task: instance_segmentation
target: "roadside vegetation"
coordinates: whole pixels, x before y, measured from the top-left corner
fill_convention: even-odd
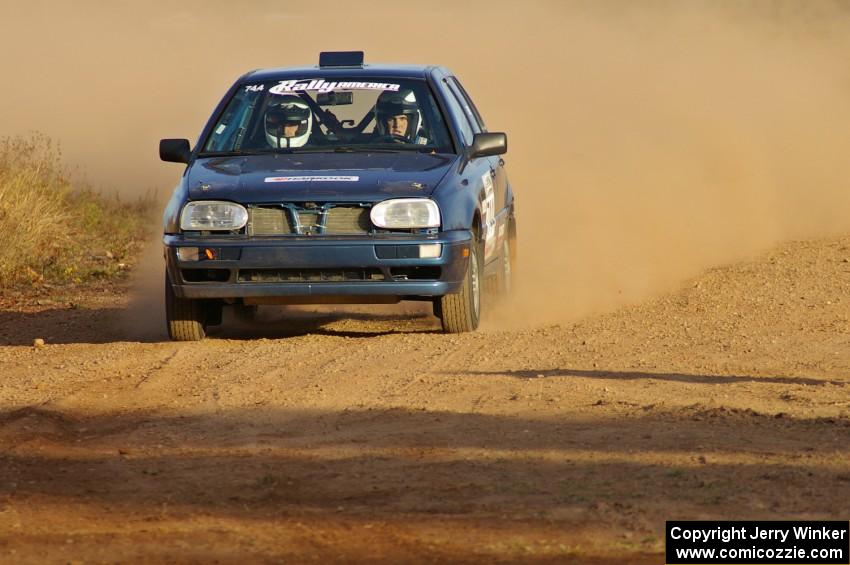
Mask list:
[[[62,160],[60,149],[47,136],[36,134],[29,137],[0,138],[0,292],[55,285],[78,285],[100,280],[125,276],[133,258],[137,256],[149,227],[154,207],[154,197],[148,194],[134,202],[121,201],[117,196],[106,196],[72,180]]]

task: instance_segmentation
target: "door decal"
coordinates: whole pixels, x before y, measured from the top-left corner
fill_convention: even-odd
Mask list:
[[[489,170],[481,176],[483,185],[485,196],[481,206],[482,212],[482,227],[484,238],[484,256],[486,260],[492,255],[496,247],[493,243],[496,233],[496,220],[495,199],[494,184]]]

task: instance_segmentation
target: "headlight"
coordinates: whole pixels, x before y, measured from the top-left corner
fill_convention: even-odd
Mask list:
[[[182,211],[180,225],[182,230],[196,231],[219,230],[235,230],[244,227],[248,219],[248,212],[244,207],[236,203],[221,201],[194,201],[186,204]]]
[[[439,227],[440,223],[440,213],[437,204],[432,200],[421,198],[404,198],[387,200],[379,203],[372,208],[370,216],[374,225],[381,228],[392,229],[405,229]]]

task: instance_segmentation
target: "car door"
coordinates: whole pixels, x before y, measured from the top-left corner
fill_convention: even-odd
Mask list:
[[[482,215],[487,214],[485,234],[485,244],[484,257],[486,263],[496,258],[501,247],[502,238],[507,235],[508,209],[508,185],[502,156],[490,156],[476,159],[486,164],[486,170],[482,171],[482,182],[486,196],[485,204],[486,208],[482,207]],[[472,129],[473,133],[480,133],[488,131],[479,112],[458,79],[453,76],[445,79],[449,89],[459,104],[468,123]]]
[[[481,230],[480,239],[484,242],[483,257],[484,263],[488,262],[492,256],[493,249],[492,240],[492,221],[495,216],[495,195],[493,177],[491,170],[491,162],[489,158],[484,157],[470,160],[463,166],[461,184],[466,187],[464,191],[470,191],[473,195],[477,195],[476,205],[481,217]],[[462,107],[461,101],[452,90],[447,79],[443,78],[440,85],[443,92],[443,98],[448,106],[449,113],[459,137],[459,141],[466,148],[472,145],[475,132],[473,126]]]

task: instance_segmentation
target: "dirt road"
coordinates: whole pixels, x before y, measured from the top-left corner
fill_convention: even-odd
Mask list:
[[[231,323],[203,343],[170,343],[159,337],[140,339],[123,314],[128,302],[119,288],[65,299],[57,294],[24,305],[6,301],[0,319],[0,562],[232,561],[401,563],[406,562],[660,562],[665,519],[848,518],[850,509],[850,237],[786,244],[753,262],[712,270],[665,297],[568,324],[517,330],[488,329],[463,336],[441,335],[436,319],[425,313],[409,316],[398,310],[329,312],[271,310],[251,329]],[[36,337],[46,338],[45,348],[31,346]]]

